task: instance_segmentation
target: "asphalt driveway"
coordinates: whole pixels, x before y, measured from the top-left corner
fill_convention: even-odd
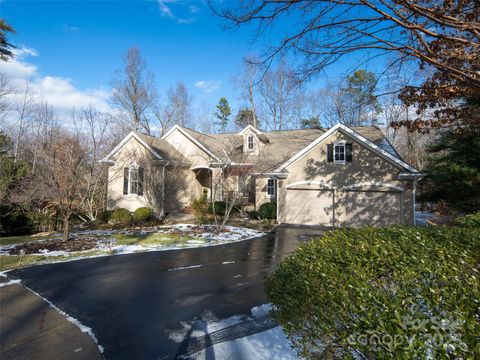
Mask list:
[[[92,329],[105,351],[105,357],[111,359],[173,359],[181,355],[181,342],[172,335],[184,329],[185,325],[203,317],[224,318],[239,314],[248,314],[251,308],[268,302],[264,292],[264,278],[274,270],[278,262],[311,236],[322,234],[322,229],[279,227],[274,235],[220,246],[103,257],[31,267],[9,273],[9,278],[20,278],[25,285],[49,300],[61,309]]]

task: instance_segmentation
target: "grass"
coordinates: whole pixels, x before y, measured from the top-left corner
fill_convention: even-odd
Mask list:
[[[29,266],[65,261],[70,259],[87,257],[95,255],[110,255],[109,249],[101,250],[96,250],[92,250],[73,252],[68,255],[62,256],[26,255],[0,255],[0,271],[12,270]],[[116,240],[116,245],[138,245],[143,246],[160,245],[166,247],[176,245],[187,245],[190,240],[206,242],[205,239],[189,236],[184,236],[177,234],[163,234],[154,233],[150,234],[113,234],[108,236]],[[51,236],[34,237],[28,236],[14,236],[16,237],[0,238],[0,246],[23,243],[31,241],[36,241],[51,238]]]
[[[37,265],[59,262],[82,257],[86,257],[103,254],[108,254],[104,251],[92,250],[91,251],[75,252],[70,253],[70,255],[62,256],[55,256],[33,255],[0,255],[0,271],[12,270],[30,266]]]
[[[42,240],[50,238],[52,238],[52,235],[48,236],[35,236],[35,237],[27,235],[22,236],[2,237],[0,237],[0,246],[4,246],[9,245],[22,243],[32,241]]]
[[[205,242],[205,239],[189,236],[184,236],[177,234],[163,234],[154,233],[150,234],[127,234],[129,235],[121,234],[115,234],[110,236],[117,240],[117,245],[156,245],[169,246],[179,244],[187,244],[189,240],[193,240]]]

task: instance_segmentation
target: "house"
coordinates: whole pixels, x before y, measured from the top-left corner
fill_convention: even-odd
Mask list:
[[[255,208],[266,202],[276,202],[278,223],[334,226],[383,226],[393,224],[415,224],[414,214],[416,182],[423,174],[402,160],[377,126],[352,127],[338,124],[330,129],[310,129],[263,132],[249,125],[239,133],[221,134],[205,134],[177,125],[160,138],[131,131],[102,161],[109,164],[108,207],[112,209],[119,207],[132,211],[141,206],[148,206],[159,212],[172,213],[185,211],[197,197],[206,196],[210,200],[228,199],[241,193],[241,200]]]

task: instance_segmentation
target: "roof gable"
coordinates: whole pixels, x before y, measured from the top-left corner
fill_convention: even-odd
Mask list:
[[[164,158],[149,145],[137,134],[133,131],[131,131],[110,153],[103,158],[100,162],[111,162],[111,157],[113,156],[121,150],[130,140],[135,139],[143,146],[155,157],[159,160],[164,160]]]
[[[187,130],[182,127],[178,125],[174,125],[162,138],[164,140],[167,138],[176,131],[180,132],[183,135],[189,140],[203,151],[209,155],[209,156],[218,161],[220,161],[218,157],[212,153],[209,149],[198,140],[190,134]]]
[[[411,172],[419,172],[417,170],[392,154],[369,140],[365,137],[352,129],[340,123],[331,128],[297,153],[275,170],[275,172],[279,172],[285,169],[289,166],[308,153],[312,149],[338,131],[348,136],[362,144],[369,149],[386,160],[400,168],[405,169]]]

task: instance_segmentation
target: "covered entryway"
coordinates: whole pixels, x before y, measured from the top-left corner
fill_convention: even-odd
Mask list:
[[[348,189],[345,193],[345,226],[349,227],[370,226],[375,226],[379,227],[403,223],[402,212],[402,191],[394,189],[378,189],[369,190],[359,189]]]
[[[333,226],[334,222],[334,190],[323,188],[317,184],[303,183],[288,186],[286,193],[286,223],[291,224]]]
[[[200,198],[204,195],[207,199],[211,200],[212,193],[211,188],[212,190],[212,170],[207,167],[196,167],[192,169],[195,174],[195,197],[196,199]]]

